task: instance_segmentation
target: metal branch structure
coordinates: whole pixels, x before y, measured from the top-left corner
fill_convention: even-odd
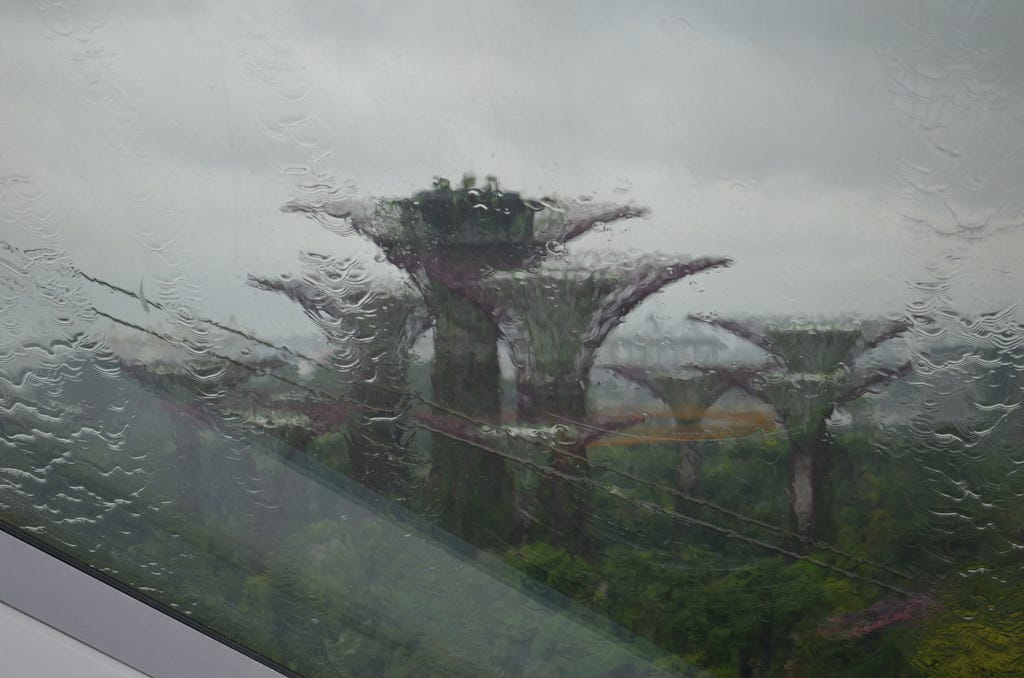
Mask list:
[[[617,324],[640,303],[673,282],[698,273],[730,265],[732,260],[724,258],[704,258],[694,259],[653,257],[609,265],[562,264],[508,274],[497,274],[480,281],[448,283],[482,308],[499,328],[503,339],[510,348],[516,371],[520,420],[527,422],[546,421],[553,415],[578,421],[586,420],[585,395],[597,351]]]
[[[843,325],[824,323],[773,325],[760,329],[736,322],[690,316],[694,320],[722,329],[751,342],[768,352],[768,362],[760,369],[743,368],[720,371],[732,384],[771,405],[785,428],[790,442],[790,477],[789,492],[791,519],[794,530],[800,534],[818,537],[823,532],[827,509],[827,486],[829,474],[827,423],[836,409],[910,372],[910,363],[893,368],[857,364],[860,358],[881,345],[906,333],[911,325],[901,321],[886,325],[870,333],[859,323]]]

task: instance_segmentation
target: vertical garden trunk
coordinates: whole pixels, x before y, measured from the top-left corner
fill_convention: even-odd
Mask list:
[[[409,487],[408,463],[402,450],[407,443],[406,427],[397,420],[404,409],[404,398],[393,389],[382,388],[376,384],[360,382],[353,386],[353,399],[367,407],[367,412],[356,412],[348,418],[349,442],[348,446],[349,466],[349,475],[359,483],[381,494],[398,499]]]
[[[473,445],[452,440],[449,436],[434,433],[431,445],[432,466],[426,485],[429,499],[438,513],[442,526],[477,546],[506,545],[512,529],[513,505],[513,486],[503,458]],[[432,375],[434,399],[443,407],[475,420],[497,423],[500,419],[500,371],[497,349],[497,329],[491,320],[478,308],[459,296],[438,290],[436,294],[444,299],[443,312],[437,312],[435,328],[435,356]]]
[[[551,473],[542,479],[538,494],[541,525],[534,526],[534,531],[549,535],[554,544],[562,546],[579,555],[586,555],[592,549],[587,527],[592,510],[592,489],[589,482],[590,472],[586,446],[577,438],[555,442],[551,463]],[[529,423],[553,425],[569,425],[588,421],[585,405],[586,386],[581,382],[569,379],[519,384],[519,413],[522,420]]]
[[[796,531],[802,534],[807,534],[813,531],[818,519],[818,503],[819,499],[816,484],[817,469],[816,465],[818,454],[813,443],[802,442],[793,444],[790,454],[791,471],[790,476],[790,492],[791,510],[793,525]]]
[[[825,424],[822,420],[811,435],[794,437],[790,445],[790,484],[789,491],[791,524],[794,531],[801,535],[816,538],[822,538],[827,517],[828,471],[828,458]]]
[[[695,440],[687,440],[679,443],[679,457],[676,471],[677,475],[677,489],[682,493],[689,496],[698,496],[700,492],[701,467],[703,459],[699,441]],[[685,506],[686,502],[681,499],[677,498],[676,504],[678,509],[681,504]]]
[[[683,440],[678,443],[678,458],[675,470],[675,489],[680,493],[673,497],[673,507],[676,513],[683,515],[691,515],[694,508],[693,502],[683,497],[699,497],[701,492],[701,478],[703,458],[699,440]],[[681,543],[685,543],[684,537],[690,529],[687,523],[681,520],[675,520],[673,524],[673,533],[679,539]]]

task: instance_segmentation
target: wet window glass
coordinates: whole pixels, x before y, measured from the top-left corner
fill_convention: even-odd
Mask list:
[[[1024,525],[1024,311],[1024,184],[1024,3],[979,2],[620,3],[44,2],[3,4],[0,37],[0,523],[294,676],[691,675],[738,676],[1014,675],[1024,673],[1024,590],[1020,586]]]

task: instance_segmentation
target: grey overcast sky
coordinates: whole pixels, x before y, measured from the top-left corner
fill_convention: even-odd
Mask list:
[[[951,304],[970,312],[1005,310],[1024,291],[1024,171],[1024,2],[795,1],[791,2],[362,2],[265,0],[152,2],[85,0],[59,3],[8,2],[0,4],[0,237],[26,247],[43,242],[64,249],[78,266],[129,287],[190,304],[210,315],[234,314],[247,325],[279,333],[303,319],[287,300],[246,288],[245,274],[297,271],[299,249],[373,258],[373,249],[355,237],[343,238],[279,207],[318,182],[360,197],[401,195],[427,187],[434,175],[496,174],[509,190],[647,205],[652,215],[587,236],[577,249],[733,256],[736,266],[679,284],[643,307],[672,321],[692,312],[793,315],[898,314],[939,280]]]

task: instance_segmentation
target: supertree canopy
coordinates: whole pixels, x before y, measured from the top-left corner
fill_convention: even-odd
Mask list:
[[[585,408],[584,396],[597,351],[621,320],[644,300],[678,279],[731,264],[727,258],[675,258],[650,257],[620,260],[613,264],[594,262],[561,263],[509,274],[497,274],[475,283],[450,283],[486,311],[496,324],[511,350],[516,372],[520,417],[527,421],[542,421],[551,417],[545,411],[564,417],[583,417]]]

